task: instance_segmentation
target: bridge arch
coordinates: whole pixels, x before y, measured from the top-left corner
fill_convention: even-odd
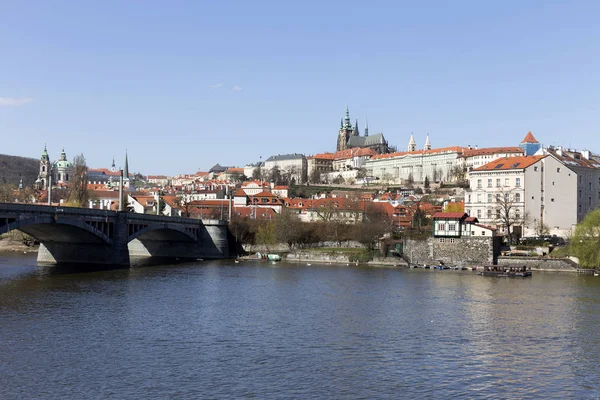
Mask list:
[[[17,219],[1,227],[0,228],[0,233],[5,233],[17,229],[31,236],[41,242],[58,242],[81,243],[101,243],[111,245],[113,240],[101,231],[88,224],[84,221],[79,219],[63,216],[56,218],[50,215],[37,215],[27,218]]]
[[[173,224],[163,223],[165,224],[152,224],[140,229],[129,235],[128,242],[138,239],[143,241],[145,239],[149,240],[172,241],[180,241],[193,242],[197,241],[197,237],[188,231],[183,227]]]

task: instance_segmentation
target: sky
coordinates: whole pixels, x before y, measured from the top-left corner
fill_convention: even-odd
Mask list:
[[[130,172],[173,175],[207,170],[215,164],[240,167],[278,154],[301,153],[308,155],[335,150],[340,121],[348,106],[353,124],[358,118],[361,134],[367,118],[370,134],[382,132],[390,144],[405,150],[412,132],[420,149],[428,133],[433,147],[476,145],[482,147],[518,145],[530,129],[541,143],[600,152],[600,23],[600,1],[404,1],[398,0],[342,1],[225,0],[205,1],[16,1],[0,0],[0,153],[39,158],[46,143],[51,159],[58,158],[63,144],[69,159],[83,153],[90,168],[109,168],[114,156],[120,167],[127,149]]]

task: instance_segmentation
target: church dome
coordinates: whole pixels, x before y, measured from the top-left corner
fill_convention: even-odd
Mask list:
[[[60,161],[56,161],[53,165],[54,168],[67,169],[72,167],[72,163],[70,161],[66,160],[58,160]]]

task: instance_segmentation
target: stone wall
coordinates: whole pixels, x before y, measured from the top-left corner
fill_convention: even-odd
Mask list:
[[[493,264],[495,257],[499,251],[499,241],[489,237],[465,237],[450,239],[452,238],[435,238],[431,237],[425,240],[415,240],[407,239],[404,243],[404,256],[411,264],[434,264],[442,261],[445,265],[468,266],[487,264]]]
[[[507,266],[527,266],[527,267],[535,270],[558,271],[576,272],[580,265],[569,259],[536,258],[532,257],[498,257],[498,265]]]

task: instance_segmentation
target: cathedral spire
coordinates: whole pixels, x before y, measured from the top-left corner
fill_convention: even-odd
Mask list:
[[[424,148],[426,150],[431,150],[431,145],[428,133],[426,139],[426,140]]]
[[[350,121],[349,110],[347,106],[344,120],[344,124],[343,127],[349,129],[350,129],[351,125]]]
[[[355,120],[354,131],[354,136],[360,136],[359,130],[358,119]]]
[[[47,150],[46,144],[45,143],[41,159],[43,161],[49,161],[49,156]]]
[[[366,123],[365,124],[364,137],[368,137],[368,122],[367,118],[365,119]]]

